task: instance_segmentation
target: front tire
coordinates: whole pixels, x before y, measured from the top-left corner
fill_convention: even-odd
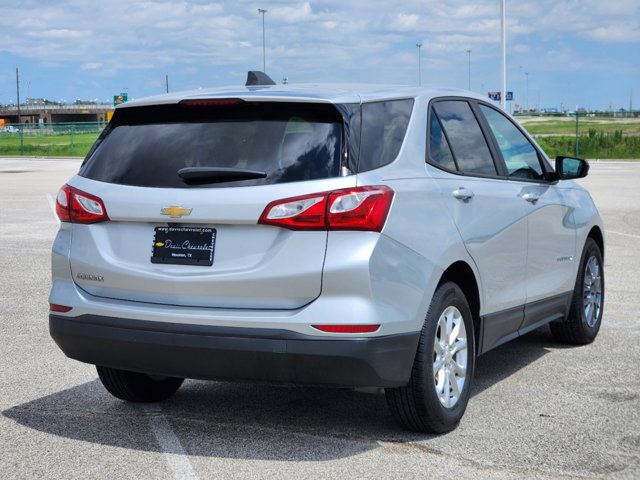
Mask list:
[[[106,390],[114,396],[122,400],[130,402],[156,402],[164,400],[173,395],[183,383],[184,379],[171,377],[157,377],[135,372],[116,369],[100,366],[96,366],[99,377]]]
[[[385,390],[387,402],[394,418],[402,426],[413,431],[429,433],[445,433],[454,429],[459,423],[466,409],[469,400],[475,361],[475,346],[472,314],[465,296],[461,289],[454,282],[446,282],[437,288],[432,299],[422,330],[410,380],[407,386]]]
[[[571,344],[582,345],[593,342],[599,331],[601,324],[604,302],[604,274],[602,253],[598,245],[592,238],[588,238],[584,247],[574,290],[569,314],[564,321],[550,323],[551,332],[558,341]]]

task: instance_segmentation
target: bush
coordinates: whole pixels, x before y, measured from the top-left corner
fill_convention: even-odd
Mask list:
[[[640,159],[640,136],[624,136],[622,130],[617,130],[613,132],[604,132],[593,129],[589,129],[586,135],[583,133],[579,138],[579,149],[578,156],[583,158],[612,159]],[[575,155],[576,139],[574,136],[555,136],[535,138],[537,142],[545,151],[552,158],[560,155],[571,156]]]

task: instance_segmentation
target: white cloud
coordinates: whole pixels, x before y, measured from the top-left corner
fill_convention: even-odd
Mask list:
[[[81,65],[81,70],[97,70],[101,68],[102,68],[103,64],[102,63],[94,62],[88,62],[90,63],[85,63]]]
[[[627,22],[615,25],[598,27],[588,32],[587,35],[596,40],[615,43],[616,42],[627,43],[640,42],[640,27],[632,23],[625,23]],[[638,50],[638,54],[640,57],[640,50]]]
[[[391,28],[396,30],[403,31],[410,31],[414,30],[418,27],[419,23],[419,16],[415,14],[407,14],[401,13],[396,15],[391,24]]]
[[[268,8],[266,15],[269,22],[273,22],[280,23],[278,22],[288,23],[305,22],[311,20],[313,15],[310,1],[289,6],[279,6]]]
[[[39,38],[46,39],[73,40],[77,40],[85,38],[89,36],[91,32],[87,30],[54,29],[45,30],[38,32],[29,32],[26,34],[33,37],[37,35]]]
[[[416,43],[422,43],[424,73],[430,83],[440,82],[465,87],[466,49],[473,50],[473,70],[478,82],[483,74],[487,84],[494,82],[499,50],[500,6],[497,0],[400,0],[390,4],[387,0],[268,0],[241,0],[222,2],[194,0],[107,0],[100,2],[81,0],[22,0],[3,3],[0,19],[0,58],[22,59],[51,69],[64,68],[67,73],[101,77],[107,72],[133,88],[132,75],[140,76],[140,89],[151,89],[166,72],[177,78],[171,84],[181,88],[243,81],[246,70],[262,67],[262,17],[256,9],[265,8],[267,71],[275,76],[288,76],[291,81],[342,80],[413,83],[417,77]],[[566,67],[586,71],[590,65],[600,64],[617,47],[640,52],[640,0],[540,0],[507,2],[507,39],[510,65],[523,65],[532,71]],[[638,71],[638,54],[607,64],[618,71]]]

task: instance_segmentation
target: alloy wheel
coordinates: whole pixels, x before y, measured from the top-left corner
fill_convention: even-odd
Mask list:
[[[600,265],[598,260],[595,256],[591,256],[586,263],[584,275],[583,298],[584,317],[586,322],[589,327],[593,327],[600,316],[600,312],[602,304],[602,279],[600,271]]]
[[[437,395],[442,405],[447,408],[453,408],[460,398],[464,387],[468,361],[467,350],[467,334],[462,314],[455,306],[448,306],[439,317],[434,340],[434,359],[433,363],[434,385]]]

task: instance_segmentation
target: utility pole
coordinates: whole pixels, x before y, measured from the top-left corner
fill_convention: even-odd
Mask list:
[[[468,54],[468,90],[471,90],[471,49],[467,49],[466,51]]]
[[[20,109],[20,97],[19,76],[19,71],[17,67],[16,68],[16,80],[17,100],[17,107],[18,119],[18,123],[22,123],[20,118],[21,114]]]
[[[165,75],[166,89],[166,93],[169,93],[169,85],[168,74]]]
[[[419,70],[418,68],[419,74],[419,86],[421,86],[421,51],[422,43],[417,43],[416,46],[418,50],[418,64]]]
[[[501,76],[502,80],[501,85],[501,98],[500,103],[502,108],[505,109],[506,95],[506,24],[506,15],[505,0],[501,0],[501,57],[502,61],[501,70]]]
[[[263,58],[263,72],[266,73],[266,57],[265,36],[265,13],[268,11],[265,9],[258,8],[258,12],[263,15],[262,16],[262,30]]]

